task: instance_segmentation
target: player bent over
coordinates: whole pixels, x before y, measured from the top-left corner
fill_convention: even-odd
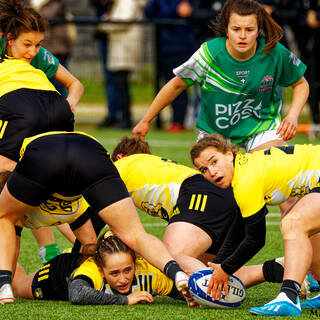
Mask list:
[[[160,240],[146,232],[143,227],[125,186],[105,149],[93,138],[83,133],[77,132],[52,132],[25,139],[20,153],[21,157],[15,169],[10,176],[0,195],[0,249],[3,257],[0,261],[0,299],[2,303],[13,302],[14,299],[11,288],[13,265],[15,258],[15,223],[25,214],[45,201],[54,193],[70,196],[82,195],[93,209],[97,210],[102,219],[109,225],[112,230],[122,241],[173,280],[178,290],[188,295],[187,287],[188,277],[174,260]]]

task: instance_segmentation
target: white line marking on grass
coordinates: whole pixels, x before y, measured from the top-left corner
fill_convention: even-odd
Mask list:
[[[172,147],[179,147],[181,148],[190,147],[194,142],[195,144],[195,140],[190,141],[172,140],[155,140],[151,139],[146,141],[152,146],[150,147],[167,147],[165,146]],[[99,138],[99,141],[104,144],[116,144],[120,141],[119,140],[118,138],[105,138],[101,137],[103,138]]]
[[[165,227],[168,225],[164,223],[144,223],[146,224],[142,224],[146,227]],[[267,220],[266,225],[278,225],[281,223],[279,222],[268,222]]]

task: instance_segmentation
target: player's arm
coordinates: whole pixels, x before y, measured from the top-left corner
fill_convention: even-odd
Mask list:
[[[292,99],[290,108],[287,115],[283,120],[278,128],[277,132],[285,141],[289,140],[293,138],[297,131],[298,123],[298,118],[308,98],[309,92],[309,85],[307,81],[304,76],[302,78],[292,85],[293,91]]]
[[[266,222],[265,218],[267,210],[265,205],[260,211],[253,215],[247,218],[244,218],[244,228],[245,236],[243,239],[238,245],[235,251],[227,258],[221,263],[221,267],[227,274],[231,275],[236,271],[248,261],[265,245],[266,229]]]
[[[133,136],[137,136],[140,135],[143,139],[149,130],[149,125],[151,121],[155,116],[159,114],[159,112],[172,102],[180,93],[187,89],[188,85],[180,78],[176,76],[167,83],[159,92],[155,98],[144,116],[140,121],[134,128],[132,132]]]
[[[221,264],[209,263],[214,269],[213,273],[208,286],[207,294],[214,298],[220,299],[223,287],[225,291],[228,295],[228,288],[227,283],[230,275],[232,274],[242,266],[256,254],[265,244],[266,226],[265,216],[267,212],[266,205],[259,212],[247,218],[244,218],[244,226],[245,236],[230,256],[222,261]],[[229,238],[224,245],[220,256],[219,252],[215,261],[221,262],[221,256],[230,252],[235,244],[236,236],[233,240]],[[235,228],[233,232],[238,232]]]
[[[240,211],[236,216],[234,221],[229,229],[229,230],[225,239],[224,239],[223,243],[216,256],[214,259],[214,263],[220,264],[230,256],[234,253],[239,244],[244,240],[245,236],[245,223],[243,217],[242,218]]]
[[[83,276],[79,277],[76,277],[68,283],[68,290],[69,300],[72,304],[85,305],[128,305],[128,299],[126,296],[119,294],[109,294],[103,291],[98,291],[94,289],[93,284],[90,278]]]
[[[72,112],[74,112],[76,106],[82,97],[84,90],[84,88],[80,81],[74,76],[64,67],[60,64],[57,70],[57,71],[53,77],[53,79],[54,79],[63,85],[68,91],[68,95],[66,98],[70,106]]]

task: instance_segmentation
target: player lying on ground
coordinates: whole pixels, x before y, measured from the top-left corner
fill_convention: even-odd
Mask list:
[[[222,189],[214,185],[203,177],[200,172],[167,159],[152,155],[148,143],[137,138],[123,137],[113,151],[112,158],[136,206],[150,215],[160,217],[169,223],[164,233],[163,240],[169,251],[185,271],[190,274],[206,266],[207,262],[212,260],[222,246],[232,223],[242,220],[238,207],[234,199],[232,189]],[[242,281],[246,288],[264,281],[277,282],[282,282],[282,270],[276,261],[270,260],[263,265],[247,266],[240,269],[236,274]],[[244,230],[237,223],[239,235]],[[302,293],[305,297],[306,290]]]
[[[12,282],[14,292],[21,298],[45,300],[60,300],[69,301],[74,304],[89,305],[107,305],[111,304],[132,305],[141,302],[152,302],[155,295],[166,296],[183,300],[183,296],[177,291],[171,280],[156,268],[151,265],[144,259],[135,255],[133,251],[109,231],[100,237],[97,244],[86,245],[83,254],[67,253],[56,257],[33,274],[27,275],[22,267],[18,266]]]
[[[16,222],[26,214],[56,193],[69,197],[76,197],[82,195],[88,203],[110,227],[114,233],[118,237],[132,249],[164,273],[175,282],[177,288],[187,294],[188,277],[174,260],[160,240],[145,232],[131,199],[125,186],[112,162],[108,153],[101,144],[84,133],[62,132],[51,132],[25,139],[21,151],[21,157],[15,169],[10,176],[0,195],[0,249],[2,256],[0,263],[0,299],[2,303],[13,302],[14,298],[11,289],[11,281],[16,248],[15,227]]]
[[[211,135],[200,140],[191,148],[191,158],[196,168],[200,170],[206,178],[223,189],[233,186],[234,196],[239,206],[245,223],[245,236],[239,239],[238,232],[230,233],[224,247],[218,254],[212,265],[214,270],[208,289],[208,294],[219,298],[223,287],[226,288],[229,275],[235,272],[257,253],[265,245],[266,225],[265,217],[267,212],[266,205],[276,205],[286,200],[291,196],[297,196],[302,199],[295,203],[281,221],[281,232],[284,240],[285,256],[285,265],[284,280],[279,294],[277,298],[264,306],[251,309],[251,313],[265,315],[301,315],[301,309],[298,294],[308,268],[312,264],[312,269],[317,279],[320,279],[319,254],[313,254],[313,244],[315,253],[318,253],[319,243],[320,221],[319,217],[320,205],[319,185],[320,171],[319,159],[320,153],[320,146],[300,145],[277,147],[253,153],[240,154],[219,135]],[[310,305],[303,302],[302,307]],[[319,297],[315,300],[320,301]]]

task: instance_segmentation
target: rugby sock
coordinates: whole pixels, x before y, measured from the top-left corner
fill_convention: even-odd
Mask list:
[[[265,279],[265,281],[270,282],[277,283],[281,283],[283,279],[284,269],[284,267],[274,259],[273,260],[269,260],[265,262],[264,262],[262,270],[263,270],[263,274]]]
[[[175,260],[171,260],[165,265],[164,270],[164,272],[168,277],[174,281],[175,281],[175,277],[177,272],[181,271],[184,272],[180,267],[176,261]]]
[[[0,270],[0,288],[5,284],[11,284],[12,280],[12,272],[8,270]]]
[[[38,251],[40,258],[43,264],[45,264],[49,261],[61,253],[57,244],[58,243],[53,243],[51,244],[42,246]]]
[[[300,290],[300,284],[293,280],[284,280],[281,288],[280,292],[284,292],[291,301],[295,304],[296,304],[298,294]]]

